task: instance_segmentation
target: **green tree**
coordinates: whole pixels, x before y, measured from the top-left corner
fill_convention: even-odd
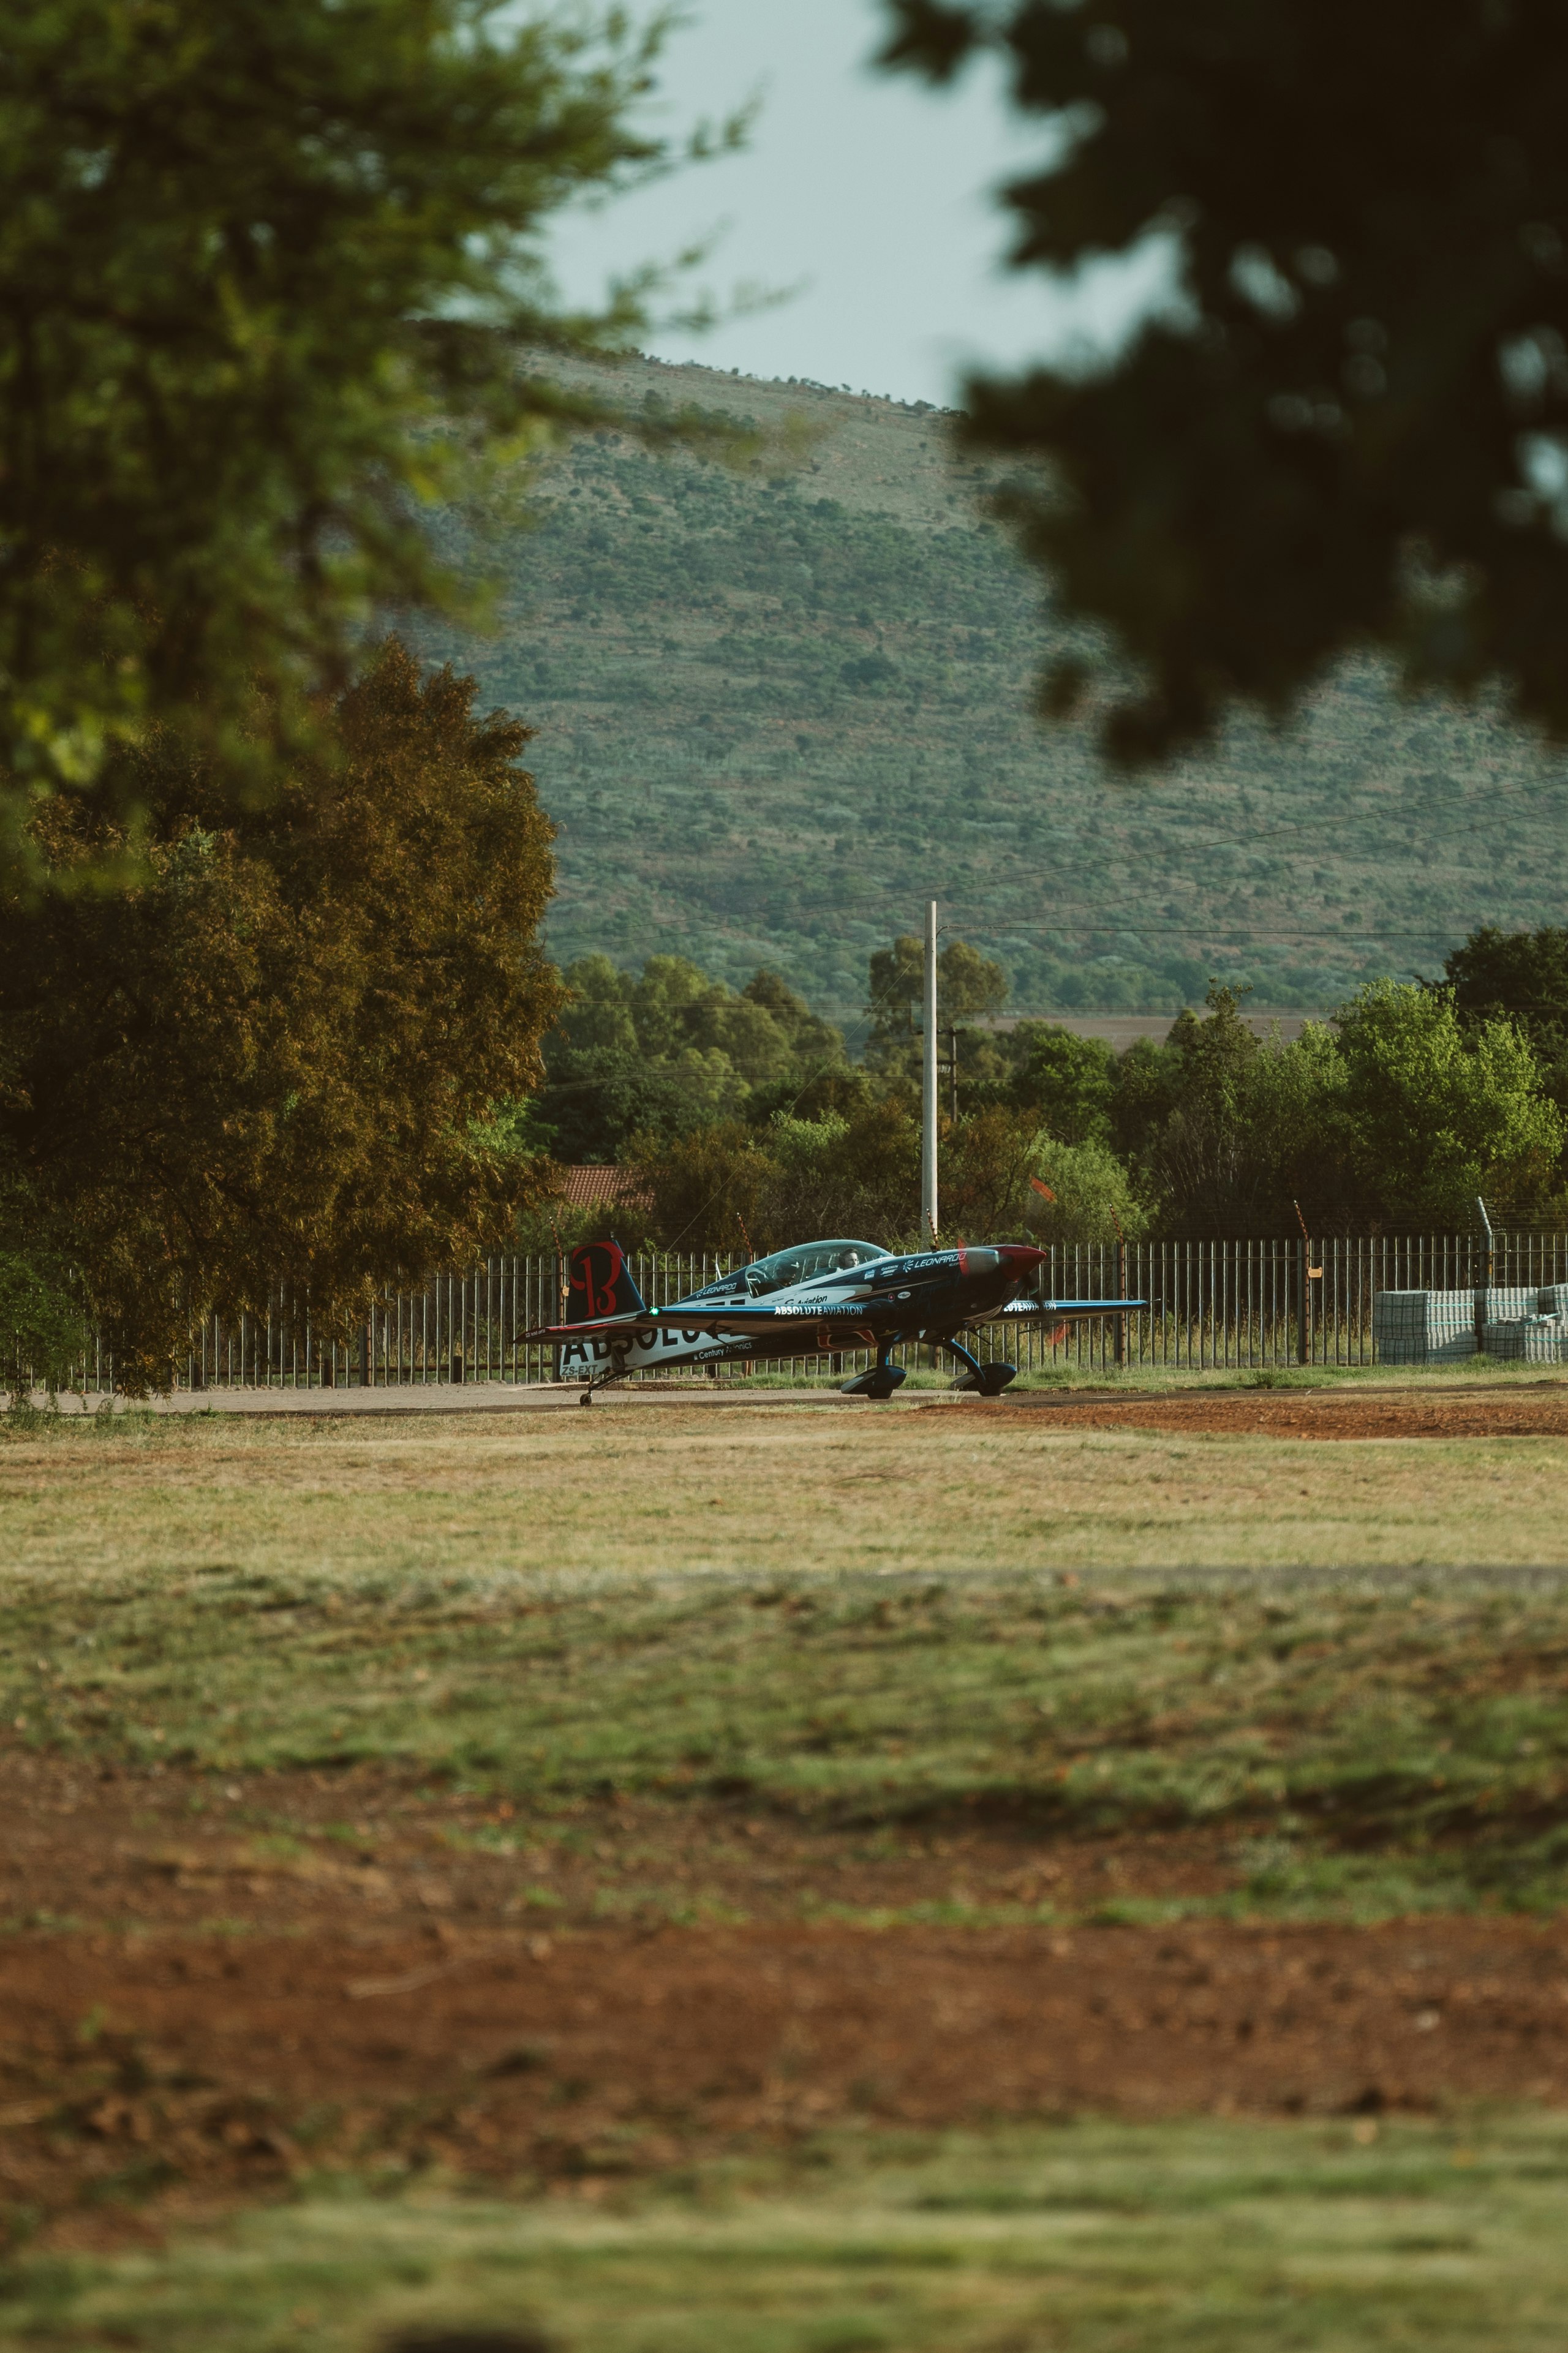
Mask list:
[[[762,1192],[774,1172],[766,1136],[736,1121],[712,1123],[662,1142],[648,1134],[637,1140],[631,1161],[644,1180],[652,1205],[652,1229],[659,1244],[673,1250],[716,1250],[747,1258],[761,1255],[771,1246],[762,1209]]]
[[[807,1072],[817,1078],[842,1071],[846,1068],[843,1035],[832,1024],[811,1012],[805,1000],[777,974],[765,968],[758,971],[740,993],[747,1003],[765,1014],[788,1042],[792,1067],[789,1075]],[[759,1076],[752,1082],[763,1087],[768,1082]]]
[[[772,1167],[758,1206],[770,1247],[780,1248],[816,1237],[843,1236],[893,1246],[914,1230],[917,1216],[919,1180],[919,1130],[906,1103],[896,1096],[886,1096],[811,1121],[778,1117],[763,1134]]]
[[[1180,1098],[1184,1061],[1172,1047],[1146,1039],[1137,1040],[1118,1059],[1115,1091],[1109,1111],[1110,1138],[1113,1149],[1128,1163],[1141,1163]]]
[[[115,895],[58,890],[5,907],[0,935],[0,1166],[27,1202],[33,1233],[74,1262],[128,1387],[164,1385],[196,1314],[260,1312],[276,1281],[306,1292],[318,1331],[342,1326],[376,1278],[418,1271],[503,1240],[535,1175],[491,1115],[538,1084],[538,1041],[561,1000],[536,934],[552,883],[551,832],[519,760],[528,732],[503,714],[474,718],[472,683],[444,671],[422,680],[408,653],[389,645],[329,718],[335,756],[321,769],[306,765],[259,809],[235,813],[222,785],[175,739],[154,738],[136,753],[133,795],[149,824],[143,879]],[[50,878],[61,883],[117,848],[112,828],[61,797],[38,820]]]
[[[81,1306],[79,1283],[69,1266],[25,1240],[17,1229],[14,1247],[0,1246],[0,1391],[8,1392],[14,1405],[38,1386],[51,1394],[73,1380],[87,1358],[90,1337],[89,1324]],[[8,1223],[24,1229],[26,1224],[25,1205],[11,1201]]]
[[[563,976],[571,997],[546,1050],[548,1079],[536,1105],[539,1134],[549,1135],[557,1156],[567,1162],[615,1160],[636,1136],[668,1142],[697,1126],[788,1106],[817,1079],[846,1071],[843,1040],[840,1031],[817,1017],[778,975],[760,971],[737,993],[678,955],[650,957],[639,974],[622,972],[602,955],[574,962]]]
[[[1109,1141],[1111,1105],[1117,1090],[1118,1064],[1114,1050],[1105,1040],[1081,1037],[1053,1024],[1027,1023],[1013,1034],[1020,1059],[1009,1091],[1020,1107],[1034,1111],[1054,1136],[1070,1145]]]
[[[969,385],[964,438],[1022,465],[1009,501],[1028,551],[1049,573],[1056,612],[1110,628],[1139,683],[1109,697],[1108,749],[1123,760],[1156,755],[1202,734],[1237,695],[1281,712],[1346,649],[1381,645],[1414,681],[1465,691],[1500,677],[1526,714],[1568,733],[1568,676],[1560,651],[1568,620],[1568,185],[1560,128],[1568,107],[1568,49],[1553,0],[1086,0],[1079,6],[892,0],[889,61],[947,80],[982,46],[1006,59],[1018,107],[1041,119],[1049,155],[1008,188],[1015,266],[1061,272],[1159,245],[1172,267],[1171,300],[1105,367],[1050,366]],[[1070,707],[1086,677],[1082,658],[1060,666],[1048,691],[1053,708]]]
[[[608,956],[600,954],[577,960],[563,976],[568,993],[556,1025],[556,1036],[576,1054],[636,1054],[639,1038],[632,1014],[632,977],[617,967]]]
[[[941,1240],[988,1240],[1022,1231],[1036,1198],[1031,1186],[1042,1137],[1034,1113],[991,1104],[944,1126],[940,1141],[939,1210]]]
[[[872,1018],[868,1060],[884,1069],[913,1076],[918,1067],[918,1050],[911,1054],[911,1042],[918,1039],[926,998],[926,943],[903,931],[890,947],[872,952],[865,1014]],[[943,1029],[980,1014],[998,1014],[1008,1000],[1008,973],[965,939],[951,939],[937,955],[937,1026]]]
[[[1540,1070],[1527,1039],[1506,1019],[1463,1026],[1449,995],[1386,980],[1365,988],[1338,1015],[1338,1054],[1344,1070],[1344,1102],[1354,1162],[1368,1206],[1393,1222],[1469,1226],[1478,1194],[1505,1217],[1535,1213],[1549,1193],[1564,1138],[1564,1120],[1542,1090]]]
[[[1149,1219],[1167,1236],[1198,1238],[1296,1231],[1296,1202],[1319,1227],[1340,1222],[1361,1197],[1349,1169],[1342,1109],[1344,1072],[1329,1029],[1314,1024],[1294,1044],[1258,1037],[1243,1016],[1238,993],[1215,983],[1208,993],[1203,1018],[1184,1010],[1161,1045],[1140,1040],[1118,1060],[1106,1120],[1109,1142]]]
[[[1022,1219],[1030,1238],[1045,1245],[1107,1244],[1139,1239],[1148,1229],[1148,1213],[1126,1166],[1106,1143],[1094,1137],[1074,1144],[1042,1135],[1036,1142],[1033,1172],[1047,1189],[1044,1196],[1033,1189]]]
[[[1445,960],[1445,975],[1460,1023],[1467,1029],[1496,1019],[1510,1020],[1529,1041],[1541,1068],[1542,1086],[1562,1113],[1568,1117],[1568,930],[1553,927],[1509,934],[1489,925],[1477,931]]]
[[[486,452],[524,452],[554,422],[586,410],[521,353],[622,342],[638,313],[634,290],[598,320],[565,311],[544,269],[540,237],[551,216],[585,191],[619,186],[661,152],[628,127],[658,37],[516,14],[487,0],[15,0],[6,15],[0,95],[0,859],[26,864],[38,792],[101,786],[119,817],[133,817],[143,770],[112,749],[158,723],[197,742],[245,791],[286,765],[323,686],[342,687],[370,610],[441,601],[455,593],[418,510],[471,489]]]
[[[753,1256],[810,1239],[840,1235],[893,1245],[915,1227],[918,1202],[919,1125],[897,1097],[885,1097],[806,1121],[781,1113],[759,1129],[734,1123],[708,1125],[661,1147],[651,1142],[636,1161],[652,1198],[655,1231],[667,1248],[742,1250]]]
[[[1347,1180],[1343,1107],[1345,1071],[1328,1029],[1314,1024],[1293,1044],[1258,1039],[1238,1018],[1230,991],[1212,992],[1218,1009],[1202,1024],[1183,1016],[1192,1033],[1175,1046],[1181,1064],[1174,1104],[1140,1157],[1144,1181],[1159,1204],[1160,1221],[1166,1233],[1196,1237],[1280,1233],[1296,1230],[1296,1202],[1317,1228],[1338,1223],[1358,1196]]]

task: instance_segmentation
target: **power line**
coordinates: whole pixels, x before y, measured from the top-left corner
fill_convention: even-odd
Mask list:
[[[1368,930],[1356,932],[1299,931],[1277,927],[1221,931],[1193,927],[1190,936],[1198,941],[1220,944],[1250,940],[1278,940],[1302,944],[1331,944],[1351,948],[1363,943],[1372,946],[1393,940],[1439,942],[1467,939],[1482,925],[1473,923],[1462,929],[1434,926],[1414,930]],[[960,915],[957,918],[975,937],[1002,940],[1018,932],[1041,931],[1083,937],[1107,936],[1139,936],[1149,928],[1129,923],[1081,924],[1075,932],[1070,924],[1031,921],[999,925],[972,923]]]

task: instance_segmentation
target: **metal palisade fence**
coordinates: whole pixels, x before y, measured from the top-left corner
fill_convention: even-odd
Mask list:
[[[1568,1233],[1498,1234],[1491,1244],[1467,1235],[1264,1239],[1064,1246],[1052,1250],[1041,1274],[1039,1297],[1142,1298],[1142,1309],[1065,1324],[1050,1320],[982,1332],[980,1353],[1005,1354],[1025,1370],[1151,1366],[1199,1369],[1374,1363],[1373,1301],[1381,1292],[1468,1293],[1500,1287],[1542,1288],[1568,1282]],[[186,1388],[397,1387],[460,1383],[548,1384],[556,1377],[552,1346],[524,1340],[527,1331],[560,1320],[563,1295],[560,1262],[553,1256],[493,1256],[468,1271],[440,1274],[422,1285],[384,1289],[347,1343],[313,1333],[308,1298],[282,1288],[262,1314],[205,1321],[195,1332],[177,1385]],[[673,1303],[744,1261],[733,1256],[641,1252],[630,1260],[652,1322]],[[805,1356],[768,1366],[768,1372],[812,1376],[860,1369],[870,1358],[849,1353],[842,1357]],[[637,1379],[734,1381],[747,1377],[747,1366],[735,1365],[635,1376]],[[83,1388],[111,1388],[112,1365],[101,1349],[82,1370]]]

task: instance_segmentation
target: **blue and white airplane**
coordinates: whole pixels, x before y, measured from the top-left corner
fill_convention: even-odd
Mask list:
[[[894,1347],[916,1344],[943,1347],[960,1367],[953,1387],[997,1396],[1017,1377],[1012,1363],[980,1360],[956,1338],[959,1331],[979,1325],[1124,1314],[1147,1303],[1128,1299],[1044,1299],[1029,1293],[1048,1254],[1032,1246],[1012,1243],[893,1254],[863,1240],[815,1241],[761,1259],[654,1313],[641,1300],[619,1243],[588,1244],[570,1253],[566,1322],[525,1335],[558,1344],[560,1378],[587,1380],[582,1404],[590,1405],[596,1390],[641,1370],[874,1348],[876,1366],[842,1384],[842,1393],[885,1400],[906,1376],[888,1360]]]

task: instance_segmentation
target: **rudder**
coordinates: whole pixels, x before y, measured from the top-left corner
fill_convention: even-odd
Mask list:
[[[615,1316],[645,1316],[648,1311],[632,1278],[621,1245],[612,1240],[581,1245],[568,1255],[567,1324],[590,1323]]]

